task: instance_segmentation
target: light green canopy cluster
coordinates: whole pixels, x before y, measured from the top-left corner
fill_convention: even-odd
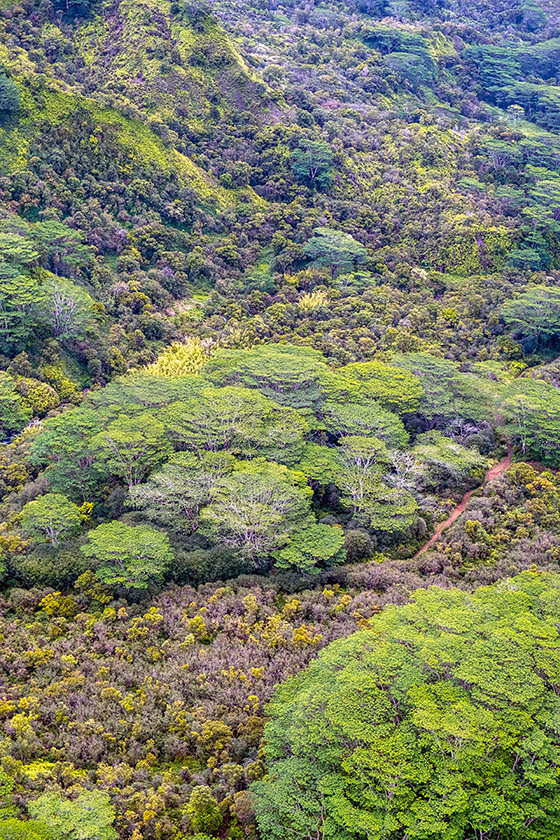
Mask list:
[[[265,840],[286,840],[293,837],[320,837],[326,840],[402,840],[466,840],[472,838],[547,840],[560,836],[560,808],[557,791],[560,780],[559,686],[560,682],[560,576],[528,572],[473,593],[435,588],[418,591],[407,606],[389,608],[371,622],[371,628],[329,646],[306,671],[279,687],[268,710],[272,718],[264,733],[268,776],[253,786],[253,797],[261,833]]]

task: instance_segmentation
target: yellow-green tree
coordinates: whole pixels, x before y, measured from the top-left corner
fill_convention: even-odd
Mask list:
[[[560,647],[560,575],[529,573],[473,593],[435,588],[418,591],[407,606],[391,607],[372,620],[370,628],[329,646],[308,669],[279,688],[267,710],[272,719],[265,729],[264,749],[269,775],[253,786],[253,798],[262,840],[287,840],[294,837],[320,837],[326,840],[394,840],[404,837],[419,840],[490,838],[497,840],[549,840],[560,835],[560,809],[557,792],[560,781],[560,737],[557,726]]]

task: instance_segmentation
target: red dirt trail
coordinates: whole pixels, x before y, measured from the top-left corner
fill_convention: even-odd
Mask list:
[[[459,505],[455,507],[446,520],[440,524],[433,535],[428,541],[414,556],[414,559],[430,548],[436,543],[443,531],[453,524],[464,511],[471,496],[478,487],[468,491],[463,497]],[[509,443],[507,456],[501,460],[487,471],[482,487],[494,480],[502,474],[511,466],[513,450]]]

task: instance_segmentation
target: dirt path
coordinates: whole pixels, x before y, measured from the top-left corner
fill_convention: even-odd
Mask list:
[[[434,545],[437,541],[442,533],[457,520],[460,515],[465,511],[467,503],[475,490],[481,488],[474,488],[464,495],[459,505],[453,510],[445,521],[439,525],[432,537],[428,541],[413,557],[416,558]],[[483,483],[481,487],[494,480],[506,471],[511,465],[513,452],[511,444],[509,444],[507,456],[488,470]]]

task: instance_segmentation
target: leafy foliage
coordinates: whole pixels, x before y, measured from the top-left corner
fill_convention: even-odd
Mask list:
[[[330,185],[332,179],[333,159],[333,154],[327,143],[301,139],[292,156],[292,168],[298,177],[308,182],[313,186],[324,189]]]
[[[19,89],[13,80],[5,76],[4,73],[0,73],[0,113],[10,113],[15,111],[19,108],[20,100]]]
[[[330,269],[333,281],[341,273],[345,273],[367,261],[368,257],[365,247],[355,240],[351,235],[344,232],[323,227],[315,229],[313,237],[306,243],[305,252],[308,258],[312,260],[314,265],[321,267],[326,267]]]
[[[502,309],[503,316],[508,324],[512,326],[516,333],[526,339],[532,339],[536,342],[548,343],[559,335],[560,292],[554,288],[534,287],[515,300],[507,302]]]
[[[93,456],[99,464],[99,469],[106,473],[115,475],[123,479],[130,490],[144,479],[152,470],[169,456],[172,448],[165,435],[165,425],[148,412],[129,417],[118,418],[108,425],[106,431],[101,432],[91,440]]]
[[[510,431],[518,439],[522,453],[528,452],[544,462],[557,464],[559,454],[557,433],[560,416],[560,395],[558,390],[544,382],[527,380],[518,382],[506,389],[503,407]]]
[[[237,548],[253,557],[266,556],[284,543],[287,536],[308,514],[310,490],[301,479],[300,475],[283,466],[259,461],[245,464],[224,479],[211,494],[210,504],[201,512],[201,526],[208,532],[219,537],[227,545]]]
[[[49,827],[55,840],[116,840],[117,832],[111,827],[115,816],[114,809],[111,807],[108,794],[98,790],[96,791],[84,791],[74,800],[67,800],[53,793],[44,793],[36,800],[29,804],[29,811],[33,818],[43,821]]]
[[[16,388],[16,384],[12,378],[4,372],[0,372],[0,427],[2,436],[5,437],[15,432],[19,432],[32,417],[32,412],[30,408],[26,406]]]
[[[61,536],[75,532],[79,527],[82,521],[82,516],[78,507],[61,494],[53,493],[48,493],[43,496],[26,504],[21,513],[21,522],[24,533],[36,539],[44,539],[54,546],[58,545]]]
[[[150,580],[162,578],[166,570],[172,561],[173,555],[166,535],[148,526],[131,527],[121,522],[116,521],[97,526],[89,535],[88,544],[82,547],[83,553],[94,561],[97,577],[103,583],[110,585],[117,585],[142,589],[147,587]]]
[[[267,772],[259,745],[266,703],[275,683],[305,668],[321,647],[366,625],[384,605],[407,602],[410,593],[431,583],[470,590],[532,566],[555,570],[559,561],[557,474],[521,463],[482,487],[485,470],[513,444],[514,455],[558,463],[555,301],[560,269],[560,162],[557,21],[551,4],[497,0],[352,0],[317,4],[244,0],[197,2],[22,0],[0,8],[0,424],[4,441],[0,455],[1,669],[5,676],[0,753],[12,786],[0,834],[51,836],[53,829],[29,815],[38,797],[49,796],[52,819],[64,818],[71,840],[81,798],[107,792],[112,806],[98,799],[80,825],[94,837],[115,831],[122,840],[223,837],[254,840],[258,834],[247,787]],[[414,556],[467,490],[466,510],[428,551]],[[440,789],[431,801],[457,804],[458,798]]]
[[[416,594],[410,605],[389,609],[373,621],[370,629],[331,646],[302,674],[277,690],[269,709],[273,719],[264,732],[270,775],[252,788],[260,827],[266,837],[280,838],[320,831],[324,837],[360,837],[364,831],[379,839],[405,832],[412,837],[448,838],[450,829],[460,837],[470,831],[543,838],[556,831],[557,737],[554,724],[559,577],[525,574],[495,587],[478,589],[473,595],[433,588]]]
[[[329,371],[324,358],[320,353],[311,349],[285,345],[262,345],[247,350],[235,351],[218,351],[203,370],[203,376],[218,385],[242,385],[249,388],[255,388],[265,395],[282,404],[298,409],[313,408],[322,398],[322,384]]]
[[[191,338],[179,343],[173,343],[161,353],[156,361],[146,367],[146,372],[152,375],[171,377],[183,376],[191,373],[198,374],[207,361],[207,355],[200,340],[195,338]]]

